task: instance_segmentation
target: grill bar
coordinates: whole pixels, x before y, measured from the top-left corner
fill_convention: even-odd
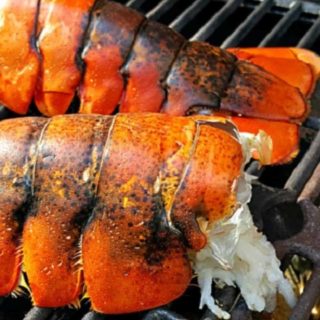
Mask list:
[[[232,35],[231,35],[222,43],[221,47],[224,48],[233,47],[237,46],[240,42],[254,27],[260,20],[269,10],[272,6],[274,2],[273,0],[265,0],[257,7],[254,10],[243,22],[235,31]]]
[[[198,13],[202,11],[202,9],[206,7],[210,0],[196,0],[174,20],[173,20],[169,26],[177,31],[181,31]]]
[[[142,4],[146,2],[146,0],[130,0],[126,3],[126,7],[127,6],[134,9],[138,9],[140,8]]]
[[[53,310],[55,309],[45,308],[33,307],[28,313],[24,319],[25,320],[36,320],[34,319],[41,320],[47,320],[51,318],[55,311]]]
[[[320,15],[313,25],[298,43],[298,47],[311,48],[320,34]]]
[[[309,200],[302,200],[299,205],[304,213],[306,221],[305,225],[302,231],[290,239],[282,241],[278,241],[274,243],[277,253],[281,259],[287,256],[291,256],[294,254],[300,255],[308,259],[313,262],[313,270],[312,275],[306,285],[303,293],[300,297],[298,302],[294,308],[289,320],[308,320],[310,316],[313,307],[320,294],[320,210]]]
[[[104,315],[98,314],[95,312],[90,312],[86,314],[82,319],[83,320],[104,320],[106,319]]]
[[[282,37],[287,31],[292,24],[294,22],[298,19],[302,12],[302,6],[301,2],[295,2],[291,8],[280,20],[276,25],[264,39],[260,42],[259,47],[262,47],[270,45],[274,43]]]
[[[309,117],[308,117],[304,124],[305,127],[310,128],[317,131],[320,130],[320,119],[316,117],[311,116]]]
[[[311,145],[309,149],[306,153],[303,158],[294,170],[291,175],[287,181],[285,185],[285,189],[288,189],[300,193],[303,189],[304,186],[308,180],[311,176],[314,170],[320,161],[320,130]]]
[[[310,318],[310,314],[318,297],[320,296],[320,268],[318,265],[313,271],[311,277],[307,283],[297,305],[295,307],[289,319],[290,320],[299,320],[303,319],[307,320]],[[312,295],[313,299],[309,299]]]
[[[187,320],[187,319],[176,313],[172,311],[161,308],[157,309],[155,309],[150,311],[144,316],[142,320]]]
[[[158,3],[159,4],[146,14],[146,15],[148,18],[156,20],[160,18],[161,16],[172,8],[174,4],[178,2],[178,0],[162,0],[162,1]]]
[[[235,12],[236,9],[240,6],[243,1],[244,0],[230,0],[225,4],[223,8],[214,15],[213,16],[209,21],[194,34],[191,38],[192,41],[198,40],[199,41],[205,41],[210,37],[214,30],[218,28],[231,14]]]
[[[311,177],[309,181],[308,181],[299,197],[300,200],[305,199],[309,199],[314,202],[319,198],[320,194],[320,164],[318,164]]]
[[[315,3],[298,0],[260,0],[259,5],[252,2],[246,2],[246,0],[224,0],[224,6],[219,10],[206,22],[202,26],[191,38],[191,40],[204,41],[208,40],[221,24],[241,6],[253,9],[253,11],[237,28],[230,36],[223,41],[221,47],[225,48],[239,45],[241,41],[268,12],[274,12],[273,5],[286,10],[286,12],[280,12],[275,9],[282,17],[260,42],[258,47],[274,45],[279,45],[282,37],[285,36],[292,24],[299,21],[304,21],[308,23],[312,23],[311,27],[295,45],[310,48],[317,40],[320,35],[320,17],[314,22],[312,22],[320,13],[320,8],[316,0]],[[170,26],[177,31],[182,31],[185,26],[210,4],[210,0],[194,0],[183,12],[179,14],[172,21]],[[158,20],[172,8],[179,0],[161,0],[156,3],[154,8],[147,13],[147,17]],[[140,9],[146,2],[146,0],[129,0],[126,5],[135,9]],[[304,16],[304,14],[308,14],[313,16]]]

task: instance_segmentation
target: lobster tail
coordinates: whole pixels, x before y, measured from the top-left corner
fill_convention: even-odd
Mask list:
[[[0,46],[0,56],[9,70],[10,78],[15,73],[26,78],[20,78],[24,85],[28,82],[28,87],[24,89],[24,98],[15,92],[22,91],[20,86],[6,88],[5,82],[0,88],[0,99],[2,103],[20,113],[26,113],[26,105],[30,103],[34,89],[35,101],[40,111],[49,116],[66,112],[78,88],[80,88],[81,112],[97,112],[110,115],[118,105],[121,111],[162,111],[181,116],[198,108],[220,109],[238,115],[289,121],[300,123],[305,117],[308,111],[307,104],[297,87],[306,95],[310,95],[314,86],[319,66],[319,59],[303,51],[281,49],[281,54],[285,54],[283,63],[274,64],[269,49],[254,51],[254,49],[232,50],[239,58],[250,60],[255,64],[242,63],[232,54],[204,43],[189,42],[168,27],[145,19],[138,13],[117,3],[101,0],[78,0],[71,3],[64,0],[40,0],[42,1],[21,2],[13,9],[7,0],[0,9],[6,18],[12,13],[17,18],[25,9],[30,13],[27,19],[25,14],[15,34],[19,35]],[[13,30],[12,19],[5,19],[1,29],[4,34]],[[7,48],[21,46],[20,42],[25,45],[24,56],[17,50],[8,52]],[[34,30],[36,25],[39,58],[30,43],[35,43]],[[283,69],[289,64],[288,60],[292,62],[294,72],[284,73]],[[33,61],[28,68],[17,64],[17,60]],[[11,101],[5,92],[10,92],[16,101]],[[254,66],[254,64],[264,67],[270,73]],[[315,67],[310,67],[305,61],[312,63]],[[298,55],[303,58],[293,60]]]
[[[1,295],[10,293],[16,286],[22,260],[35,305],[43,307],[57,307],[76,303],[85,285],[94,310],[106,313],[124,313],[142,310],[165,304],[182,294],[190,282],[191,268],[187,255],[187,247],[198,251],[206,245],[206,237],[199,229],[196,219],[200,214],[213,223],[232,214],[237,201],[235,187],[240,176],[243,160],[240,143],[235,135],[229,133],[231,124],[220,118],[175,118],[167,115],[147,114],[124,115],[112,117],[85,115],[62,116],[49,119],[31,118],[2,121],[0,125],[0,138],[1,186],[5,191],[1,193],[0,232],[0,291]],[[22,252],[18,249],[22,238]],[[12,148],[16,148],[16,152],[12,155]],[[141,305],[141,294],[145,298]],[[165,284],[167,290],[161,290]]]

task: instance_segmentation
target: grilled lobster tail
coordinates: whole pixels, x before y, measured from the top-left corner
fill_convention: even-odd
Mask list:
[[[121,111],[161,111],[176,115],[183,115],[198,107],[220,110],[252,117],[259,117],[281,120],[299,122],[306,116],[307,110],[306,102],[299,90],[273,75],[252,64],[237,59],[235,55],[205,43],[186,41],[183,37],[167,27],[156,22],[147,20],[139,13],[114,2],[103,0],[83,0],[69,1],[36,0],[28,1],[7,0],[2,2],[1,10],[5,20],[1,27],[1,34],[5,39],[0,47],[1,71],[2,77],[0,85],[2,103],[20,113],[26,113],[33,97],[40,111],[49,116],[66,112],[78,88],[80,88],[81,112],[111,114],[119,104]],[[290,64],[303,64],[305,68],[297,74],[306,76],[302,84],[309,86],[303,93],[309,93],[313,84],[312,73],[309,67],[298,60]],[[14,31],[18,36],[14,38],[9,36]],[[242,52],[234,51],[243,58]]]
[[[206,245],[206,236],[200,231],[195,218],[200,215],[213,222],[233,213],[236,202],[236,184],[241,172],[243,161],[241,147],[232,124],[221,118],[187,118],[153,114],[124,115],[115,116],[75,115],[54,117],[50,119],[38,118],[24,118],[1,121],[0,126],[0,207],[0,296],[8,294],[16,288],[21,271],[22,260],[35,305],[46,307],[56,307],[74,303],[80,296],[85,285],[94,310],[106,313],[123,313],[143,310],[167,303],[183,293],[191,279],[191,269],[186,253],[187,247],[198,251]]]

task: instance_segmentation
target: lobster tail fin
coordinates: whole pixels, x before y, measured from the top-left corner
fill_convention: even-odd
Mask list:
[[[261,67],[293,86],[299,88],[303,95],[309,97],[312,93],[315,87],[316,82],[320,75],[320,58],[314,53],[308,50],[299,48],[232,48],[227,50],[235,54],[240,59],[249,61],[252,63]]]
[[[320,76],[320,58],[318,55],[311,51],[306,49],[300,48],[290,48],[291,51],[295,54],[298,59],[312,66],[317,77],[318,79]]]
[[[238,61],[232,78],[221,101],[221,110],[230,112],[236,115],[281,121],[286,121],[300,123],[304,120],[307,115],[310,107],[304,97],[298,89],[288,84],[284,81],[268,72],[256,66],[245,61]]]
[[[233,116],[232,120],[237,126],[240,132],[243,133],[257,134],[261,131],[264,131],[272,140],[272,152],[271,157],[266,164],[278,164],[285,163],[291,160],[295,157],[299,150],[299,125],[296,124],[278,121],[274,121],[259,119],[252,119],[244,117],[237,117]],[[253,153],[253,157],[258,160],[261,160],[258,153]]]
[[[305,98],[298,89],[263,69],[246,61],[238,60],[230,53],[201,42],[189,42],[183,47],[175,61],[166,80],[167,90],[167,98],[161,111],[173,115],[186,115],[197,106],[204,107],[213,111],[221,111],[232,114],[271,120],[295,122],[299,123],[304,120],[309,110],[309,107]]]

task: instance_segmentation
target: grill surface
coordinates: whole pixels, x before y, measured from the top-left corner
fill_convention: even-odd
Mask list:
[[[131,7],[140,10],[150,18],[166,24],[193,40],[201,40],[225,48],[235,46],[295,46],[308,48],[320,52],[320,5],[318,1],[272,0],[259,1],[255,0],[184,0],[130,0],[126,4]]]
[[[319,208],[320,178],[320,106],[320,89],[313,99],[313,110],[302,129],[301,153],[290,165],[258,169],[257,165],[254,161],[246,170],[259,178],[253,189],[253,200],[251,205],[256,223],[275,244],[278,254],[285,266],[293,254],[297,254],[310,260],[313,265],[313,273],[290,319],[300,320],[309,319],[311,310],[320,294],[320,213]],[[128,1],[118,0],[121,2],[144,13],[147,17],[168,25],[192,40],[202,40],[224,48],[238,46],[295,46],[308,48],[320,54],[320,1],[266,0],[259,1],[253,0],[133,0]],[[58,310],[33,308],[26,316],[24,320],[63,320],[142,319],[146,320],[157,319],[177,320],[190,319],[212,320],[217,319],[208,311],[198,312],[198,303],[199,289],[192,284],[186,294],[165,309],[158,309],[145,314],[109,317],[89,312],[89,305],[85,303],[81,310],[60,309]],[[254,319],[235,288],[227,288],[223,290],[216,290],[216,295],[226,309],[232,312],[232,319]],[[31,307],[29,298],[21,297],[16,300],[12,298],[0,299],[1,310],[0,319],[15,320],[23,319],[24,315]],[[0,119],[11,116],[9,112],[3,108],[0,112]]]

